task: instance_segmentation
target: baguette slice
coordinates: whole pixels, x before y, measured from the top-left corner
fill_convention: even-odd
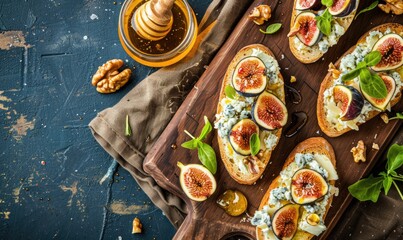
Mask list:
[[[318,44],[316,44],[311,47],[305,47],[308,49],[305,51],[298,50],[296,45],[294,42],[294,38],[296,38],[296,36],[291,36],[293,37],[289,37],[289,46],[291,51],[296,58],[301,62],[306,64],[315,62],[321,58],[325,53],[319,50]],[[359,3],[359,0],[356,0],[356,2],[355,9],[348,15],[344,17],[334,17],[334,20],[340,25],[344,28],[345,32],[347,31],[351,24],[356,14]],[[290,26],[291,29],[294,25],[297,14],[298,16],[298,12],[296,9],[296,1],[298,0],[294,0],[294,4],[293,8]],[[337,42],[339,39],[338,37]]]
[[[320,90],[318,95],[317,108],[317,115],[318,123],[321,129],[327,136],[332,137],[336,137],[341,135],[353,129],[348,127],[341,130],[338,130],[333,127],[333,125],[326,120],[326,114],[324,106],[324,94],[325,90],[331,87],[336,79],[333,78],[331,73],[329,72],[325,77],[321,84]],[[360,38],[355,46],[353,46],[339,58],[335,65],[338,70],[342,58],[348,54],[354,51],[356,45],[366,42],[366,38],[371,31],[377,30],[381,32],[385,32],[388,28],[403,37],[403,25],[396,23],[386,23],[373,28],[370,30]],[[396,89],[396,91],[400,91],[396,95],[390,102],[391,106],[396,105],[400,100],[401,96],[401,92],[403,89],[403,85],[400,89]],[[381,112],[373,110],[369,112],[367,117],[365,119],[366,122],[371,119]],[[358,126],[363,123],[357,123]],[[401,77],[403,77],[401,73]]]
[[[268,150],[262,151],[256,156],[258,159],[258,165],[259,170],[257,174],[245,174],[239,169],[234,160],[226,154],[225,147],[226,147],[225,142],[229,144],[228,140],[221,138],[219,134],[217,134],[218,141],[221,158],[228,172],[232,178],[236,181],[241,184],[251,185],[257,181],[263,173],[270,159],[272,152]],[[222,83],[220,94],[219,101],[217,108],[217,114],[220,114],[223,110],[223,109],[220,103],[222,99],[226,97],[225,88],[227,85],[231,85],[231,79],[235,68],[238,62],[244,58],[252,54],[253,49],[259,50],[263,52],[263,54],[270,56],[274,58],[274,56],[271,50],[265,46],[260,44],[254,44],[243,47],[233,58],[228,67]],[[271,86],[268,82],[266,89],[275,95],[285,104],[284,80],[282,76],[279,72],[278,77],[279,81],[275,86]],[[281,128],[272,132],[277,136],[277,141],[273,147],[273,151],[280,138],[281,134]],[[268,89],[274,87],[276,89]]]
[[[335,154],[333,148],[328,141],[321,137],[313,137],[308,139],[307,139],[297,145],[292,151],[287,158],[283,167],[283,170],[287,168],[294,160],[296,153],[315,153],[322,154],[328,157],[336,170],[336,159]],[[262,199],[258,210],[262,210],[269,200],[271,191],[279,186],[280,175],[273,180],[265,194]],[[305,240],[311,239],[315,236],[307,232],[298,229],[296,233],[292,239]],[[259,227],[256,227],[256,235],[258,240],[262,240],[265,239],[263,233]],[[333,195],[331,195],[326,206],[326,212],[323,217],[324,220],[331,205],[333,199]],[[330,185],[335,186],[335,181],[333,180],[328,182]]]

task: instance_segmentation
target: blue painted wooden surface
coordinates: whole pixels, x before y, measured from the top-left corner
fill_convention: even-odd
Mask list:
[[[96,143],[87,125],[100,111],[115,104],[142,79],[155,70],[141,65],[133,61],[123,50],[118,39],[117,30],[118,18],[122,1],[98,0],[18,0],[14,1],[0,0],[0,185],[0,239],[167,239],[172,237],[175,230],[159,209],[155,207],[127,172],[114,164],[114,160]],[[98,94],[90,83],[90,79],[100,65],[112,58],[122,58],[128,67],[135,67],[133,79],[122,89],[116,93],[108,95]],[[203,0],[189,0],[199,20],[211,1]],[[134,217],[139,217],[143,224],[144,233],[136,236],[131,235],[132,221]]]

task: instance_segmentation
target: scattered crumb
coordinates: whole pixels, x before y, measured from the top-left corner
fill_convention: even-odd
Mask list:
[[[388,124],[389,120],[389,118],[387,114],[385,113],[383,113],[380,115],[381,119],[386,123],[384,124]]]
[[[320,131],[318,130],[317,129],[316,134],[318,134],[319,136]]]
[[[365,162],[366,160],[366,148],[363,141],[361,140],[359,140],[356,147],[354,147],[351,149],[352,155],[353,153],[354,162],[359,163],[360,161]]]
[[[282,61],[285,57],[284,54],[281,54],[281,59]]]
[[[91,14],[90,19],[92,20],[99,19],[97,15],[95,14]]]
[[[377,137],[377,134],[375,134],[374,139],[378,138]]]
[[[84,35],[86,36],[83,36],[83,39],[86,40],[88,39],[88,36]]]
[[[379,145],[375,143],[372,144],[372,149],[377,150],[379,150]]]
[[[292,83],[296,82],[297,80],[295,76],[291,76],[290,81]]]
[[[142,225],[139,219],[136,216],[133,221],[132,234],[141,233],[142,231]]]

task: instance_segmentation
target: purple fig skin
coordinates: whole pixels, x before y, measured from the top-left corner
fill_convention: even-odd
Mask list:
[[[296,10],[318,10],[322,8],[321,0],[314,0],[314,1],[311,6],[310,6],[306,8],[300,7],[302,8],[298,8],[298,7],[297,5]],[[301,0],[297,0],[299,1]]]
[[[321,31],[319,29],[315,23],[315,25],[316,29],[314,31],[316,32],[316,36],[313,37],[309,42],[305,42],[303,38],[299,32],[296,35],[297,38],[305,45],[310,47],[314,45],[319,42],[323,35]],[[304,15],[308,15],[304,17],[311,17],[314,19],[317,15],[314,13],[310,11],[303,11],[305,12],[301,12],[297,17],[297,18],[302,16]],[[309,31],[312,31],[312,28],[310,28]]]
[[[330,9],[329,7],[329,12],[333,15],[337,17],[344,17],[350,14],[355,8],[356,4],[356,0],[346,0],[344,1],[349,1],[349,3],[344,9],[344,10],[337,14],[333,14],[331,10]]]
[[[341,86],[344,87],[348,92],[349,90],[350,94],[346,93],[349,97],[349,101],[346,113],[345,112],[344,116],[340,119],[344,121],[352,120],[359,116],[361,112],[362,108],[364,104],[364,99],[359,91],[353,87],[349,86]]]

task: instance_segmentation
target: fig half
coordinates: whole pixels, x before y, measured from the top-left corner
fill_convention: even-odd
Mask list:
[[[393,34],[387,34],[378,40],[373,47],[372,51],[378,51],[381,53],[382,57],[381,61],[375,66],[371,67],[374,71],[385,71],[394,69],[398,68],[403,65],[403,39],[400,35],[392,33]]]
[[[284,103],[278,98],[273,94],[266,91],[259,95],[259,96],[254,104],[252,108],[252,117],[255,122],[261,127],[267,130],[274,130],[283,127],[287,122],[288,118],[288,114],[287,109]]]
[[[318,42],[322,37],[323,35],[317,26],[317,22],[315,18],[317,16],[312,12],[308,11],[304,11],[297,15],[294,25],[290,30],[289,34],[287,35],[288,37],[292,36],[296,36],[304,45],[308,46],[312,46]]]
[[[396,90],[396,85],[395,80],[391,77],[387,75],[380,75],[381,78],[385,84],[387,91],[387,96],[384,98],[380,99],[371,97],[361,88],[361,90],[366,100],[369,102],[375,107],[383,111],[386,109],[394,94]]]
[[[329,13],[334,16],[341,17],[347,16],[348,15],[355,9],[356,1],[357,0],[334,0],[333,3],[333,5],[329,8]]]
[[[351,86],[341,85],[336,85],[334,88],[333,93],[334,99],[336,103],[340,108],[342,112],[340,118],[341,116],[341,120],[345,121],[354,119],[360,115],[362,109],[364,104],[364,100],[362,96],[358,90]]]
[[[251,56],[243,59],[236,65],[233,75],[232,80],[232,84],[235,90],[241,95],[248,97],[256,96],[265,90],[267,83],[266,71],[266,67],[262,60],[256,57]]]
[[[307,9],[317,10],[321,8],[322,7],[321,0],[297,0],[296,3],[296,10],[309,10]]]
[[[234,150],[239,154],[242,155],[246,156],[251,154],[250,137],[251,139],[252,134],[256,133],[259,137],[259,127],[252,120],[248,119],[244,119],[235,124],[231,130],[229,137],[229,141]]]
[[[216,182],[214,177],[210,171],[202,165],[198,164],[191,164],[185,165],[180,162],[177,162],[177,166],[181,169],[179,178],[181,187],[187,196],[191,199],[195,201],[204,201],[215,192],[216,188]]]
[[[293,176],[291,182],[291,195],[294,202],[301,205],[308,204],[316,201],[320,199],[328,193],[329,187],[326,181],[321,174],[313,170],[309,169],[301,169],[296,171]]]
[[[298,228],[299,208],[300,206],[296,204],[287,204],[282,207],[275,212],[273,216],[272,223],[272,229],[275,235],[278,239],[287,240],[291,240],[294,236]]]

